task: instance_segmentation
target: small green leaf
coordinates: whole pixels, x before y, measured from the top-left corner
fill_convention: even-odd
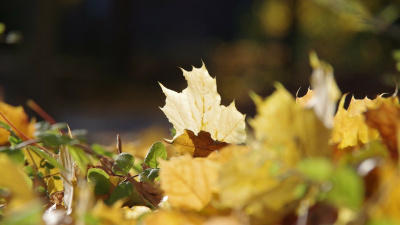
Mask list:
[[[0,121],[0,127],[6,129],[8,131],[12,132],[11,126],[4,122]]]
[[[61,170],[65,171],[65,169],[61,164],[57,162],[57,160],[40,149],[34,146],[27,146],[27,150],[28,149],[32,151],[42,158],[45,158],[48,162],[49,163],[55,167],[59,168]]]
[[[113,172],[118,175],[123,175],[123,176],[127,175],[134,165],[134,158],[131,154],[127,153],[122,153],[118,155],[114,164],[112,168]]]
[[[155,142],[150,148],[144,160],[144,163],[150,167],[153,168],[158,168],[159,164],[158,159],[163,159],[163,160],[167,159],[167,152],[165,146],[160,142]]]
[[[15,136],[11,135],[10,135],[8,139],[9,142],[13,145],[17,145],[21,143],[22,141],[21,139]]]
[[[96,151],[96,153],[104,156],[111,157],[109,158],[113,157],[113,154],[109,151],[108,151],[102,146],[98,144],[93,144],[92,146],[91,144],[91,149],[93,149],[95,153]]]
[[[320,158],[309,158],[311,159],[306,159],[300,162],[297,167],[300,172],[301,172],[310,179],[315,181],[317,182],[321,182],[327,180],[331,175],[333,171],[333,167],[331,163],[326,159]]]
[[[159,176],[159,169],[149,168],[143,171],[143,172],[139,174],[139,180],[142,182],[147,182],[151,183],[155,181],[153,180]]]
[[[334,171],[331,176],[332,188],[327,194],[326,199],[333,204],[339,206],[344,206],[352,208],[357,208],[361,206],[363,200],[364,194],[364,184],[362,179],[352,168],[346,167],[341,167]]]
[[[87,165],[91,164],[91,162],[87,155],[86,154],[81,148],[75,146],[69,145],[64,146],[67,148],[68,148],[69,151],[79,168],[82,173],[85,173],[87,169]]]
[[[126,198],[131,196],[132,195],[133,185],[131,182],[121,182],[114,190],[111,194],[110,197],[109,201],[107,203],[110,205],[114,204],[114,203],[120,199]]]
[[[60,145],[67,144],[73,145],[78,143],[78,140],[70,138],[70,137],[62,135],[58,133],[55,134],[51,132],[42,132],[44,133],[40,133],[37,137],[43,141],[43,142],[46,146],[55,147],[59,147]]]
[[[109,192],[110,186],[109,175],[103,170],[99,168],[92,168],[88,170],[87,177],[88,182],[93,184],[94,186],[94,193],[97,195],[101,195],[108,194]]]

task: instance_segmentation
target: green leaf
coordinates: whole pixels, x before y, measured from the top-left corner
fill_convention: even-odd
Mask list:
[[[126,198],[131,196],[132,195],[133,185],[131,182],[121,182],[114,190],[111,194],[110,197],[109,201],[107,203],[110,205],[114,204],[114,203],[120,199]]]
[[[331,163],[327,159],[321,158],[309,158],[311,159],[306,159],[300,162],[297,167],[299,171],[309,178],[309,179],[313,180],[317,182],[321,182],[326,180],[329,179],[333,171],[333,167]]]
[[[94,188],[94,193],[97,195],[104,195],[109,193],[110,185],[109,176],[104,170],[97,168],[91,168],[90,170],[89,168],[87,175],[87,179],[89,183],[93,184]]]
[[[92,146],[91,144],[91,149],[93,149],[95,153],[96,152],[98,154],[112,158],[113,156],[113,154],[105,149],[104,147],[98,144],[93,144]]]
[[[362,179],[352,168],[346,167],[341,167],[335,170],[331,176],[332,188],[326,195],[326,200],[337,206],[344,206],[352,208],[357,208],[361,206],[363,199],[365,190],[364,189],[364,184]]]
[[[55,147],[59,147],[60,145],[67,144],[71,145],[79,143],[78,142],[78,140],[70,138],[70,137],[62,135],[58,133],[55,134],[50,132],[45,132],[38,134],[37,138],[41,139],[46,146]]]
[[[25,162],[25,156],[22,150],[20,149],[6,149],[2,151],[0,151],[1,152],[6,153],[11,160],[15,163],[21,165],[23,165]]]
[[[131,154],[127,153],[122,153],[118,155],[114,164],[112,168],[113,172],[118,175],[123,175],[123,176],[127,175],[134,165],[134,158]]]
[[[8,131],[12,132],[11,126],[8,124],[4,122],[0,121],[0,127],[6,129]]]
[[[151,183],[155,181],[153,180],[159,176],[159,169],[149,168],[143,171],[143,172],[139,174],[139,180],[142,182],[147,182]]]
[[[21,143],[22,141],[21,139],[15,136],[11,135],[10,135],[8,139],[9,142],[13,145],[17,145]]]
[[[158,168],[159,164],[158,159],[163,159],[163,160],[167,159],[167,152],[165,146],[160,142],[155,142],[150,148],[144,160],[144,163],[150,167],[154,168]]]
[[[397,225],[399,224],[395,221],[397,220],[392,220],[388,218],[384,218],[386,219],[374,219],[368,222],[367,225]]]
[[[85,174],[87,169],[87,165],[91,164],[91,162],[89,158],[86,154],[81,148],[74,146],[70,145],[66,145],[69,151],[79,168],[81,172],[81,173]]]
[[[55,167],[59,168],[60,170],[65,171],[65,169],[57,160],[40,149],[34,146],[27,146],[27,149],[32,151],[42,158],[45,158],[49,163]]]

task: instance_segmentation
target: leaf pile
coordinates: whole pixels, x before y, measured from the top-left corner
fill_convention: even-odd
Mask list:
[[[327,63],[319,60],[315,53],[310,53],[310,62],[313,72],[311,76],[311,88],[304,97],[292,96],[279,82],[275,86],[277,90],[265,99],[254,93],[250,94],[256,106],[257,115],[247,120],[251,128],[247,132],[245,116],[236,109],[234,102],[227,106],[221,105],[221,98],[217,91],[216,79],[211,77],[204,66],[183,72],[189,86],[180,93],[168,89],[161,84],[161,88],[166,96],[166,104],[161,109],[173,126],[173,139],[154,143],[143,158],[138,154],[124,152],[119,137],[117,143],[117,151],[113,152],[100,145],[88,146],[80,130],[72,130],[64,123],[56,123],[42,112],[37,112],[47,120],[36,123],[34,119],[30,121],[22,108],[0,103],[0,141],[3,145],[0,150],[0,220],[2,224],[230,224],[371,224],[400,224],[400,181],[399,164],[400,132],[400,104],[396,95],[386,97],[381,94],[373,99],[351,99],[348,108],[344,107],[347,94],[342,95],[334,79],[332,67]]]

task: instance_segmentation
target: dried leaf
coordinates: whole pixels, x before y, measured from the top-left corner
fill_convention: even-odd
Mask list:
[[[165,193],[166,196],[168,196],[168,200],[173,207],[177,207],[182,209],[201,210],[210,202],[212,195],[212,191],[218,176],[218,168],[215,162],[202,158],[197,158],[195,159],[188,155],[186,155],[181,157],[173,159],[169,161],[162,161],[160,175],[161,181],[161,188]]]
[[[345,98],[348,96],[344,94],[340,101],[338,110],[334,118],[334,125],[332,133],[331,143],[338,143],[338,148],[342,149],[347,147],[351,147],[359,145],[359,143],[365,144],[378,139],[379,135],[378,130],[368,127],[365,121],[365,117],[363,114],[367,109],[368,107],[372,107],[380,98],[379,96],[377,99],[371,100],[366,97],[362,100],[358,100],[352,97],[350,104],[347,110],[344,107]]]
[[[190,72],[183,70],[183,74],[188,83],[188,87],[180,93],[167,89],[161,83],[160,85],[166,97],[166,105],[161,109],[165,114],[176,130],[176,137],[184,133],[184,129],[191,130],[196,136],[201,130],[210,133],[212,139],[223,142],[232,143],[243,143],[246,137],[245,128],[245,116],[238,112],[233,101],[228,107],[220,105],[221,98],[217,91],[216,80],[209,75],[204,63],[201,68],[195,68]]]
[[[332,128],[333,124],[333,117],[335,113],[336,109],[336,105],[341,95],[341,93],[334,79],[333,73],[333,69],[328,63],[319,60],[315,52],[310,52],[310,63],[313,69],[313,72],[311,76],[311,87],[313,91],[312,97],[310,99],[307,103],[306,107],[313,108],[317,116],[323,123],[327,128]]]
[[[387,147],[393,159],[398,159],[398,150],[400,142],[398,137],[400,134],[400,107],[399,102],[397,97],[390,97],[392,98],[382,99],[381,104],[376,104],[375,109],[367,110],[364,114],[366,118],[366,122],[368,126],[372,128],[377,129],[382,137],[383,141]]]
[[[194,157],[207,157],[211,153],[224,147],[228,144],[224,142],[214,141],[211,137],[210,133],[204,131],[200,131],[197,136],[191,130],[184,130],[183,134],[179,136],[169,143],[173,145],[180,155],[185,155],[183,154],[188,153]]]
[[[73,184],[76,179],[75,174],[75,170],[74,166],[75,162],[72,156],[69,151],[67,146],[61,144],[59,153],[57,156],[57,160],[65,169],[65,171],[60,171],[61,176],[64,189],[64,199],[63,197],[64,204],[66,208],[66,213],[67,215],[71,213],[72,212],[72,208],[74,191],[74,186]]]
[[[332,152],[328,145],[328,141],[330,137],[330,130],[323,125],[312,109],[307,109],[296,104],[295,100],[289,92],[280,84],[276,84],[276,91],[270,96],[263,101],[259,96],[252,96],[256,104],[257,110],[256,117],[248,122],[254,129],[256,139],[260,142],[264,149],[268,150],[272,155],[290,165],[297,162],[301,156],[329,156]]]

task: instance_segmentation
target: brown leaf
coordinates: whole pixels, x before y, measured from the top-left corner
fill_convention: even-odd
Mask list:
[[[397,97],[391,97],[393,98],[388,98],[383,101],[382,104],[375,109],[371,109],[364,113],[366,119],[366,123],[369,127],[377,129],[382,137],[384,143],[387,147],[390,152],[392,159],[398,159],[398,149],[397,151],[398,144],[397,135],[399,135],[400,123],[400,106]]]
[[[225,142],[214,141],[211,137],[210,133],[204,131],[200,131],[197,136],[190,130],[185,129],[183,134],[179,136],[169,143],[173,145],[178,152],[182,155],[188,153],[194,157],[207,157],[211,153],[224,147],[229,145]]]

